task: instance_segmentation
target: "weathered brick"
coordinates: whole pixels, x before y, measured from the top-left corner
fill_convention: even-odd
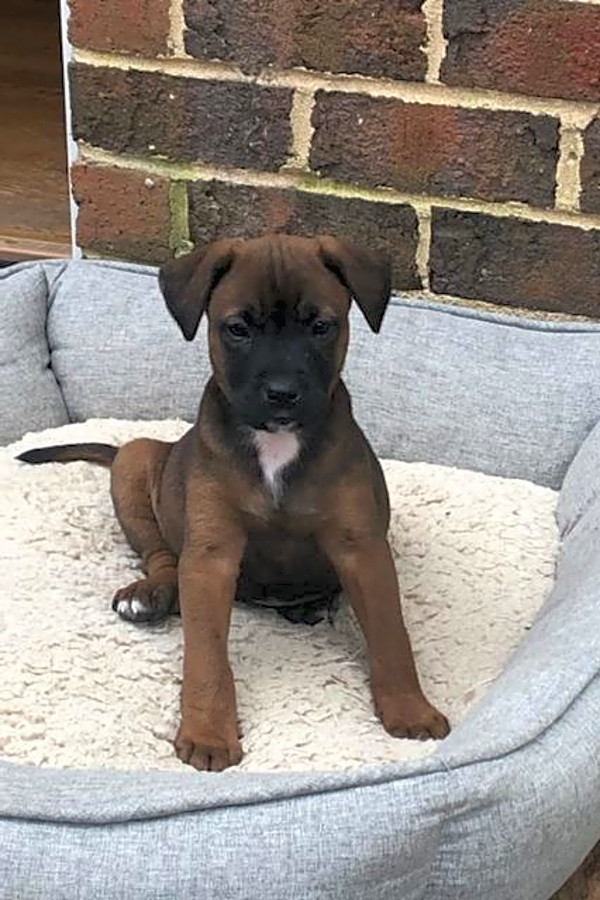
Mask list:
[[[281,0],[247,0],[243,4],[233,0],[185,0],[186,33],[185,38],[187,52],[198,58],[217,58],[235,62],[247,71],[254,72],[266,65],[288,68],[298,66],[321,71],[352,73],[408,80],[423,80],[426,72],[426,58],[422,49],[426,36],[426,24],[422,10],[423,0]]]
[[[169,199],[169,182],[166,178],[123,169],[80,164],[73,167],[71,174],[74,196],[79,208],[77,219],[77,242],[83,249],[111,257],[116,257],[143,262],[161,262],[169,257],[169,236],[170,222]]]
[[[410,104],[394,99],[344,93],[318,91],[312,119],[315,129],[310,156],[311,169],[330,178],[373,186],[383,185],[410,192],[477,197],[494,201],[518,200],[542,207],[553,205],[558,147],[558,122],[555,118],[524,113]]]
[[[167,76],[162,73],[76,65],[71,68],[73,127],[75,137],[107,150],[139,156],[161,156],[180,161],[199,161],[228,166],[276,170],[287,160],[291,142],[290,114],[293,93],[286,89],[263,87],[253,84],[201,80]]]
[[[430,265],[431,284],[434,291],[511,306],[593,316],[600,316],[600,230],[587,231],[576,227],[526,221],[516,218],[503,218],[438,208],[433,211]]]
[[[307,235],[330,233],[388,253],[394,263],[394,286],[404,290],[420,288],[415,259],[418,236],[417,219],[413,207],[276,188],[242,186],[211,181],[189,184],[190,230],[193,241],[203,243],[222,236],[251,237],[266,232],[283,232]]]
[[[169,20],[169,4],[162,0],[83,0],[69,0],[70,14],[68,25],[69,37],[74,46],[103,51],[121,51],[151,56],[169,53],[168,38],[170,25]]]
[[[587,128],[584,135],[584,155],[581,165],[581,179],[582,183],[581,204],[581,211],[600,214],[600,118],[595,118]]]
[[[449,84],[475,86],[530,95],[596,101],[600,100],[600,6],[580,3],[539,0],[445,0],[444,31],[449,42],[446,58],[442,70],[442,80]]]

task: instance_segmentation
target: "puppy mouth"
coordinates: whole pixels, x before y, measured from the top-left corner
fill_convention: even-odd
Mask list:
[[[281,414],[272,417],[263,423],[259,430],[264,430],[270,433],[283,432],[292,432],[300,429],[301,425],[298,421],[289,415]]]

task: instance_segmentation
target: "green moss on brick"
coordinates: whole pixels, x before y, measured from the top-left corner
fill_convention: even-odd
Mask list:
[[[174,256],[178,257],[192,250],[194,245],[190,238],[187,184],[183,181],[172,181],[170,185],[169,194],[170,221],[169,246]]]

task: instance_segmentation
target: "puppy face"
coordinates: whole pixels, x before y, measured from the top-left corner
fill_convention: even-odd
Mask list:
[[[325,237],[312,239],[275,235],[247,241],[221,241],[167,265],[161,270],[160,283],[168,306],[187,339],[193,339],[204,309],[208,311],[210,356],[216,381],[229,402],[233,416],[239,424],[269,431],[294,430],[318,425],[328,414],[330,399],[343,366],[348,343],[348,313],[352,296],[356,298],[373,330],[378,330],[389,298],[389,265],[377,256],[334,238]]]
[[[237,251],[230,267],[214,289],[208,309],[210,354],[217,382],[228,398],[235,416],[240,423],[269,431],[292,430],[318,424],[327,413],[331,395],[342,367],[348,340],[347,317],[350,299],[347,291],[333,273],[326,268],[310,243],[273,239],[244,245]]]

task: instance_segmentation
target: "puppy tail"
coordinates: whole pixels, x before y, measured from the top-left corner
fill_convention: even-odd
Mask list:
[[[100,443],[83,443],[39,448],[26,451],[17,456],[18,460],[34,465],[52,462],[59,463],[66,463],[76,461],[86,461],[110,468],[119,448],[112,445]]]

